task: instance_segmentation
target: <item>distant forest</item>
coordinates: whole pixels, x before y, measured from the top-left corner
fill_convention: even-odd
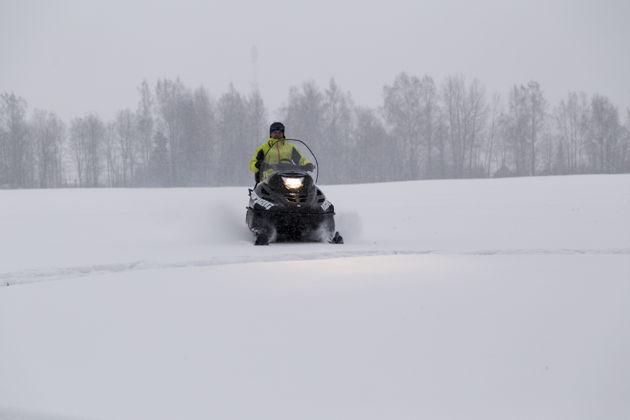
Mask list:
[[[305,139],[317,156],[320,164],[320,182],[332,184],[447,178],[465,178],[630,172],[630,109],[621,115],[608,98],[599,94],[569,93],[559,104],[549,104],[540,85],[535,81],[514,85],[505,97],[489,96],[479,80],[468,81],[462,76],[450,76],[438,85],[431,76],[418,77],[401,72],[391,84],[383,87],[383,104],[375,109],[360,106],[332,80],[325,89],[310,81],[290,89],[286,106],[279,110],[287,129],[287,137]],[[29,113],[26,101],[12,93],[0,94],[0,188],[229,186],[253,184],[253,177],[246,167],[254,149],[268,137],[269,115],[258,89],[242,94],[232,86],[215,101],[203,87],[191,89],[178,80],[163,79],[151,87],[145,80],[138,88],[137,109],[121,109],[111,122],[92,114],[78,116],[70,121],[63,121],[52,112],[37,110]]]

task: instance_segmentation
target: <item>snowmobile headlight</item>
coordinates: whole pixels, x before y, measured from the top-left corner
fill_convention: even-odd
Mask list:
[[[303,184],[304,177],[282,177],[282,178],[284,185],[287,189],[294,190],[301,188]]]

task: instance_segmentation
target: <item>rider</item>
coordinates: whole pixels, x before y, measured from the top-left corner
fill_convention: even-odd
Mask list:
[[[284,134],[285,128],[281,122],[273,122],[270,127],[270,136],[267,141],[257,148],[249,164],[250,171],[254,172],[256,184],[261,181],[260,168],[263,161],[268,164],[277,164],[284,160],[292,161],[296,165],[302,166],[306,170],[314,170],[314,165],[307,160],[300,152],[295,145],[288,142]]]

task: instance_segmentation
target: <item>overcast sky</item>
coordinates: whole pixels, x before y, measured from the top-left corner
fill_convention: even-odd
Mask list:
[[[289,87],[312,79],[324,87],[332,77],[362,105],[374,107],[382,103],[382,89],[401,71],[420,76],[428,74],[440,82],[449,74],[463,74],[468,79],[477,78],[486,85],[488,93],[499,92],[504,98],[511,85],[537,79],[552,104],[572,90],[604,94],[623,109],[630,106],[630,0],[585,0],[507,1],[503,0],[447,1],[443,0],[374,2],[333,0],[247,2],[236,0],[192,1],[58,1],[0,0],[0,92],[11,91],[25,98],[31,107],[55,111],[66,120],[93,111],[108,119],[119,109],[137,106],[137,87],[145,78],[152,86],[157,79],[180,77],[189,88],[204,85],[215,98],[225,91],[231,81],[242,93],[249,90],[256,77],[267,106],[274,109],[286,102]],[[254,72],[252,49],[258,50],[257,66]]]

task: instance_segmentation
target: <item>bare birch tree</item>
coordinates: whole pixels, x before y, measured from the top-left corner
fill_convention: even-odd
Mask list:
[[[447,78],[443,86],[442,97],[446,119],[447,136],[452,157],[453,176],[460,178],[466,176],[479,176],[484,174],[481,168],[480,156],[481,134],[485,127],[487,120],[487,106],[485,100],[485,90],[479,81],[474,80],[468,87],[463,76],[452,76]]]
[[[153,142],[155,125],[154,108],[154,98],[148,84],[145,79],[138,89],[140,97],[136,113],[137,132],[139,143],[139,165],[141,166],[142,174],[139,180],[140,183],[144,184],[148,183],[147,176],[154,146]]]
[[[0,153],[3,159],[2,167],[5,181],[10,187],[21,188],[32,186],[34,177],[33,171],[34,165],[31,143],[28,134],[28,125],[26,121],[26,101],[12,93],[5,93],[0,96],[0,126],[3,133],[2,150]]]
[[[60,187],[63,183],[63,165],[62,161],[63,151],[63,145],[65,134],[65,127],[63,123],[55,114],[40,110],[36,110],[31,120],[31,135],[34,146],[34,157],[37,167],[37,186],[41,188]]]
[[[323,141],[316,139],[314,145],[322,158],[321,165],[328,169],[324,173],[323,177],[331,182],[346,183],[356,176],[359,165],[347,165],[348,157],[355,154],[356,148],[351,134],[354,126],[353,102],[350,94],[341,90],[334,79],[330,79],[328,88],[324,91],[323,114],[324,125],[323,132]]]
[[[217,130],[220,136],[218,139],[220,159],[218,178],[223,185],[241,185],[250,182],[251,178],[247,171],[247,164],[253,150],[244,150],[243,144],[248,143],[247,138],[248,132],[244,117],[247,113],[247,108],[246,99],[235,89],[233,85],[230,85],[229,90],[219,98],[217,105]]]
[[[560,173],[577,173],[585,170],[586,163],[585,158],[585,148],[588,137],[590,113],[588,99],[585,93],[581,93],[571,92],[566,99],[561,101],[554,111],[554,119],[558,140],[558,151],[561,156],[557,162]]]
[[[114,133],[120,153],[121,171],[121,179],[120,181],[123,186],[132,186],[135,176],[137,161],[140,150],[141,143],[138,138],[137,126],[134,113],[127,109],[118,112],[114,126],[115,128]]]
[[[494,171],[498,169],[499,166],[496,161],[498,153],[494,150],[497,148],[496,144],[500,127],[500,120],[502,112],[502,105],[500,95],[494,94],[492,99],[492,103],[490,107],[490,118],[487,132],[485,150],[485,161],[484,165],[486,170],[486,176],[490,177]]]
[[[529,121],[530,133],[529,139],[530,147],[530,156],[529,175],[533,176],[536,175],[537,163],[537,146],[540,139],[545,121],[547,104],[542,91],[538,82],[530,81],[527,86],[527,94],[530,123]]]
[[[419,179],[421,172],[419,163],[423,161],[421,154],[421,138],[423,111],[422,97],[423,93],[423,86],[421,80],[417,77],[402,73],[397,76],[392,85],[385,85],[383,92],[384,100],[383,109],[385,120],[390,128],[393,139],[399,150],[393,152],[400,157],[402,165],[400,169],[407,179]]]
[[[168,142],[170,185],[178,185],[182,161],[181,152],[181,145],[184,129],[182,114],[182,104],[189,91],[178,78],[174,81],[167,79],[157,81],[155,92],[157,106],[159,113],[159,122],[160,130],[165,136]]]
[[[590,140],[587,147],[592,165],[594,170],[601,173],[607,173],[616,172],[620,164],[620,159],[621,128],[619,122],[619,117],[617,108],[612,104],[608,98],[600,95],[594,95],[591,102]]]
[[[73,155],[78,178],[78,185],[86,187],[98,187],[100,184],[104,146],[106,131],[104,123],[96,115],[90,114],[86,116],[74,119],[71,124],[70,135],[70,145]]]

